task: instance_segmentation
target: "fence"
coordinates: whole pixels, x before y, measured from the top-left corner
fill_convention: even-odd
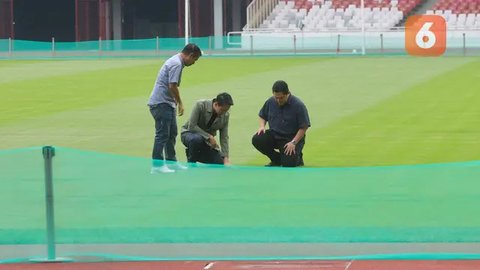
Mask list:
[[[353,168],[268,168],[187,164],[190,169],[170,174],[150,174],[150,159],[138,158],[64,148],[32,148],[0,151],[0,204],[0,251],[3,245],[47,245],[50,260],[55,258],[55,243],[76,245],[95,244],[150,244],[154,243],[175,244],[215,244],[370,243],[478,243],[480,239],[480,218],[478,213],[480,202],[480,161],[458,163],[427,165]],[[27,248],[19,252],[28,253]]]
[[[359,31],[330,31],[318,32],[274,30],[263,31],[261,30],[237,32],[231,32],[222,37],[204,37],[190,38],[190,42],[198,43],[205,55],[215,56],[230,55],[246,56],[251,55],[290,55],[303,54],[316,55],[325,54],[330,55],[341,54],[358,55],[362,54],[365,47],[365,54],[406,54],[405,49],[404,29],[399,28],[386,31],[368,31],[364,34]],[[157,38],[137,40],[105,40],[78,42],[57,42],[53,37],[51,42],[41,42],[18,40],[0,40],[0,59],[44,58],[107,57],[145,57],[166,56],[178,51],[185,45],[185,38],[161,38]],[[447,32],[447,55],[475,56],[480,54],[480,29],[452,29]]]

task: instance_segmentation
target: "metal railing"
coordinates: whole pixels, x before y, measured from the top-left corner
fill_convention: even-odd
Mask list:
[[[357,32],[362,31],[360,27],[356,28],[352,27],[346,28],[327,28],[311,29],[289,28],[261,28],[245,28],[242,33],[289,33],[326,33],[349,32]],[[388,28],[366,28],[364,32],[401,32],[405,31],[405,27],[392,27]],[[480,31],[480,26],[465,27],[454,26],[450,27],[447,27],[447,31]],[[238,33],[236,32],[230,32],[233,33]]]
[[[279,2],[279,0],[254,0],[248,5],[247,10],[247,22],[244,30],[255,28],[258,28],[261,23],[265,20]]]
[[[405,28],[398,27],[386,30],[365,29],[365,33],[358,29],[309,30],[287,29],[264,29],[258,28],[247,31],[240,31],[230,32],[222,38],[222,46],[213,46],[213,37],[192,38],[192,41],[198,44],[206,55],[257,55],[266,52],[270,54],[342,54],[346,53],[353,54],[363,53],[363,47],[369,53],[384,53],[388,54],[394,52],[405,53]],[[184,45],[184,39],[161,38],[155,37],[150,39],[134,40],[103,40],[83,42],[57,42],[57,39],[52,38],[51,42],[41,42],[21,40],[0,40],[0,59],[72,58],[152,57],[168,56],[178,51]],[[465,28],[455,30],[449,29],[447,33],[446,45],[447,53],[455,52],[456,55],[478,55],[480,51],[480,30]]]
[[[232,32],[227,34],[227,43],[233,45],[238,45],[243,52],[249,52],[252,56],[266,52],[273,54],[323,53],[328,54],[359,54],[365,48],[368,54],[383,54],[400,53],[405,54],[405,27],[396,27],[394,28],[385,30],[367,29],[363,32],[359,29],[327,29],[312,31],[304,31],[296,29],[263,29],[259,28],[241,32]],[[480,31],[477,29],[465,28],[458,28],[454,29],[448,29],[446,43],[446,55],[461,55],[465,56],[476,55],[480,54]]]

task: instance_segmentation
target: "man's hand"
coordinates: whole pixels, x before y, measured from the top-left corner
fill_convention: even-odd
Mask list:
[[[287,156],[295,154],[296,146],[292,142],[288,142],[286,145],[285,143],[284,150],[285,148],[284,152]]]
[[[210,145],[212,148],[216,148],[217,144],[217,143],[214,136],[210,135],[209,137],[209,141]]]
[[[224,165],[230,165],[230,161],[228,157],[224,157]]]
[[[260,127],[256,133],[256,135],[260,135],[265,133],[265,127],[263,126],[264,127]]]
[[[182,116],[184,112],[184,108],[182,103],[179,103],[178,106],[178,116]]]

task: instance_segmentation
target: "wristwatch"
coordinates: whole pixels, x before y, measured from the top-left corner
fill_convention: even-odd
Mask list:
[[[291,142],[294,146],[295,145],[297,144],[297,141],[293,139]]]

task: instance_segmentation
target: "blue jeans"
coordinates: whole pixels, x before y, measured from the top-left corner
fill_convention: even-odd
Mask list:
[[[177,161],[175,149],[176,137],[178,132],[177,128],[176,115],[176,109],[165,103],[160,104],[152,105],[148,107],[150,107],[150,111],[155,121],[155,136],[152,154],[153,164],[155,166],[160,166],[163,164],[164,156],[165,151],[165,160]]]

